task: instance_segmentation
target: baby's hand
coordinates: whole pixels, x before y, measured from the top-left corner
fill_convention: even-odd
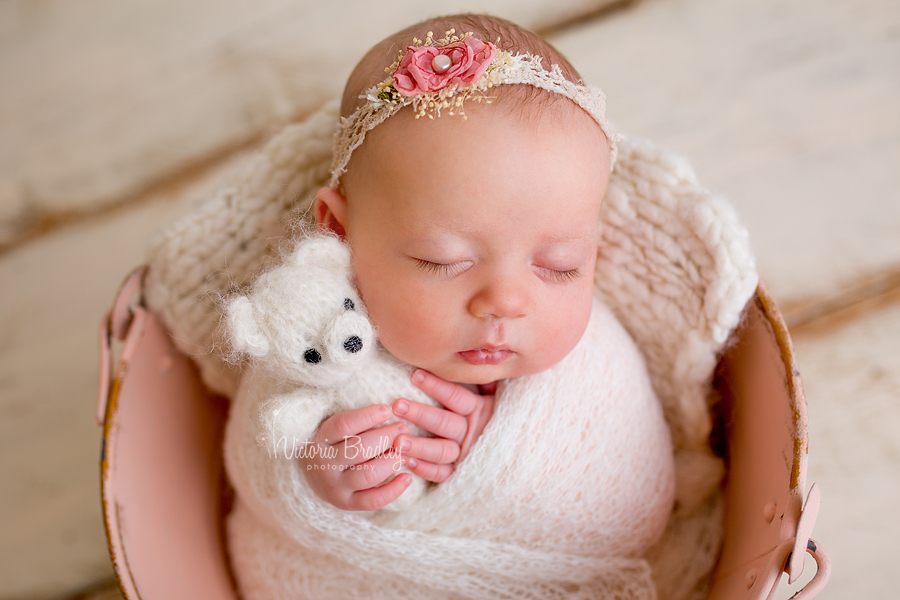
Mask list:
[[[322,423],[301,457],[300,463],[309,485],[320,498],[343,510],[370,511],[380,509],[399,497],[412,481],[408,473],[397,474],[403,463],[400,453],[392,450],[398,434],[409,434],[408,426],[401,422],[377,427],[393,416],[386,405],[377,404],[335,414]],[[398,476],[385,483],[393,474]]]
[[[444,407],[439,408],[401,398],[393,403],[394,414],[434,434],[435,438],[416,437],[405,434],[400,435],[395,442],[395,448],[408,458],[407,468],[424,479],[434,482],[443,482],[451,475],[456,465],[464,459],[491,418],[494,405],[494,394],[478,395],[459,385],[449,382],[420,368],[413,373],[412,380],[416,386]]]

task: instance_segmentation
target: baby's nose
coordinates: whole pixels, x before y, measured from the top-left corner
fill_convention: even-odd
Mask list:
[[[529,296],[524,284],[512,278],[497,278],[485,284],[470,300],[468,310],[475,317],[515,318],[525,316],[529,305]]]

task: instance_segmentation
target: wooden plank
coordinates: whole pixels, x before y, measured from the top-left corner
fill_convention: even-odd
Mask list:
[[[144,260],[145,244],[152,233],[185,210],[189,201],[211,195],[246,158],[241,154],[183,189],[164,192],[98,220],[59,231],[0,257],[0,280],[7,282],[0,297],[0,515],[0,598],[51,597],[112,576],[99,499],[99,459],[101,431],[94,423],[98,379],[97,328],[124,276]]]
[[[808,483],[818,482],[822,491],[822,505],[813,536],[825,547],[834,565],[832,579],[818,599],[825,600],[852,598],[887,598],[896,593],[891,577],[896,570],[893,542],[900,537],[900,522],[895,514],[900,502],[900,367],[900,293],[894,293],[891,304],[870,308],[834,325],[805,328],[795,337],[794,342],[808,403],[809,433],[809,458]]]
[[[554,37],[555,44],[574,61],[587,80],[607,91],[610,117],[622,131],[649,138],[692,157],[702,182],[732,199],[750,231],[762,276],[783,307],[828,297],[873,275],[900,270],[900,43],[900,4],[892,0],[841,1],[837,0],[756,1],[676,0],[640,3],[599,22]]]
[[[0,138],[0,247],[14,242],[43,221],[128,200],[150,184],[225,149],[239,145],[298,115],[305,114],[342,90],[344,80],[366,49],[389,33],[438,12],[485,11],[534,27],[548,26],[590,12],[615,0],[561,0],[551,3],[534,0],[458,0],[440,5],[404,0],[393,0],[389,3],[354,0],[339,2],[264,0],[257,2],[223,1],[121,3],[114,0],[53,0],[39,3],[23,0],[0,3]]]

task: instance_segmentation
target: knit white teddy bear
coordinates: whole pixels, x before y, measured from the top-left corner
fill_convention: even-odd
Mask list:
[[[249,356],[249,367],[243,374],[235,402],[256,422],[260,432],[256,440],[266,446],[273,460],[296,459],[321,422],[333,414],[377,403],[390,404],[400,397],[431,404],[435,403],[410,382],[412,368],[396,360],[378,345],[375,333],[352,281],[350,249],[333,235],[312,234],[299,241],[283,264],[261,275],[248,295],[232,298],[226,307],[225,328],[236,356]],[[426,488],[426,481],[413,475],[413,482],[401,497],[386,507],[392,510],[402,509],[418,498]],[[418,427],[410,426],[412,435],[424,435]]]

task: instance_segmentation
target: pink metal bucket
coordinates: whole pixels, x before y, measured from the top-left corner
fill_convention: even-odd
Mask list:
[[[222,466],[221,444],[228,403],[205,390],[190,358],[176,350],[160,321],[140,303],[145,266],[129,275],[100,327],[101,377],[97,420],[103,427],[103,451],[101,455],[102,501],[110,553],[122,593],[129,600],[234,600],[238,598],[228,565],[223,538],[223,520],[231,504]],[[784,572],[792,583],[801,573],[806,553],[814,557],[818,572],[794,598],[813,598],[826,584],[831,569],[826,553],[810,537],[819,506],[818,486],[812,485],[805,503],[807,451],[806,405],[787,327],[765,286],[761,283],[718,366],[718,378],[723,395],[729,462],[726,493],[725,542],[715,571],[709,600],[771,600]],[[111,353],[114,339],[123,342],[116,359]]]

